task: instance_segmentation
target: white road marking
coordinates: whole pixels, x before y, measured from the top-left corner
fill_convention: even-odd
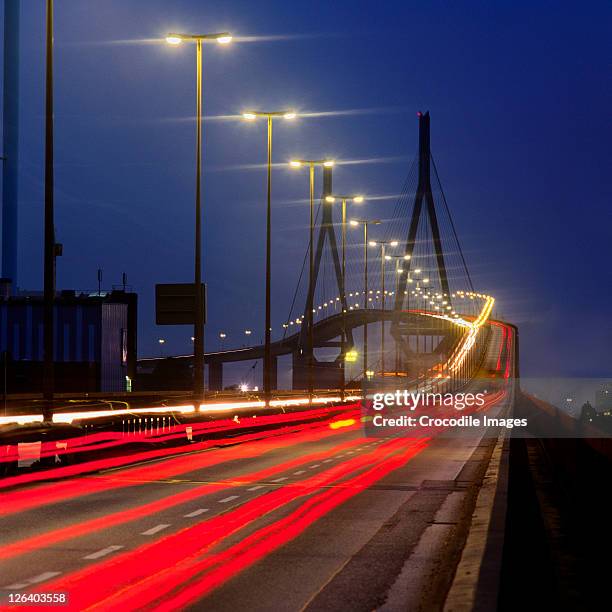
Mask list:
[[[207,508],[201,508],[185,515],[184,516],[184,517],[191,518],[198,516],[209,511],[209,509]]]
[[[123,548],[123,545],[112,545],[93,553],[83,557],[83,559],[88,560],[94,560],[105,556]]]
[[[334,461],[331,459],[327,459],[322,462],[324,463],[328,463]]]
[[[238,495],[231,495],[233,496],[229,496],[219,501],[218,503],[227,503],[239,497]]]
[[[39,575],[29,579],[28,582],[31,584],[36,584],[44,581],[54,577],[60,574],[60,572],[57,572],[52,571],[48,572],[45,572]]]
[[[285,481],[283,480],[287,480],[287,477],[281,477],[271,480],[271,482],[276,482],[274,483]]]
[[[300,475],[305,473],[305,470],[301,470],[294,472],[294,475]]]
[[[171,525],[169,524],[160,524],[146,531],[141,533],[141,535],[153,535],[165,529]]]
[[[321,466],[319,465],[321,464],[314,464],[310,466],[309,465],[309,469],[314,469]]]
[[[247,489],[249,491],[255,491],[265,487],[265,485],[256,485],[258,486],[254,486]]]
[[[39,583],[54,577],[60,574],[60,572],[45,572],[19,583],[14,583],[3,588],[6,590],[17,590],[22,589],[33,584]]]
[[[30,584],[25,582],[23,583],[17,583],[5,586],[4,589],[13,591],[14,590],[19,590],[24,588]]]

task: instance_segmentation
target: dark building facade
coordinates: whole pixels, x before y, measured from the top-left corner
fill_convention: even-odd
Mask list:
[[[55,388],[58,393],[70,392],[122,391],[129,390],[136,371],[137,327],[137,294],[124,291],[113,291],[109,293],[77,293],[73,291],[62,291],[56,299],[54,336]],[[6,375],[0,379],[0,388],[6,379],[6,393],[40,392],[42,388],[43,354],[43,298],[39,295],[22,295],[0,298],[0,351]]]

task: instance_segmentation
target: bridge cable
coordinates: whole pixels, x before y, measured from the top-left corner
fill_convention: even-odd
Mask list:
[[[459,252],[467,277],[471,291],[474,291],[474,287],[471,278],[461,246],[454,223],[445,195],[439,176],[433,155],[431,153],[431,159],[435,174],[442,198],[450,223],[452,230]]]

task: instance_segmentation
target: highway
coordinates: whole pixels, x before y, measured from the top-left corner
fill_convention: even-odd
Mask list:
[[[481,482],[499,440],[483,429],[459,438],[389,436],[382,438],[364,437],[358,404],[322,420],[267,431],[193,452],[187,451],[73,477],[2,488],[0,511],[0,600],[5,606],[9,594],[67,593],[69,610],[202,610],[331,610],[414,609],[440,606],[451,586]],[[493,335],[482,371],[496,372],[502,382],[512,376],[512,328],[492,325]],[[506,388],[486,409],[490,415],[503,414],[512,399]]]

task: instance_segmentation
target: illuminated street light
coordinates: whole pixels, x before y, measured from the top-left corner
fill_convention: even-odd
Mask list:
[[[268,112],[248,110],[243,113],[243,118],[248,121],[253,121],[260,117],[265,118],[267,122],[267,196],[266,219],[266,276],[265,299],[265,312],[263,382],[263,389],[266,406],[269,406],[271,391],[271,375],[272,365],[271,342],[271,180],[272,158],[273,124],[273,119],[280,118],[287,120],[294,120],[297,114],[291,110]]]
[[[341,271],[343,304],[346,300],[346,224],[346,213],[347,201],[350,200],[355,203],[361,203],[365,200],[363,195],[340,195],[328,194],[325,199],[327,203],[333,203],[337,200],[340,200],[342,205],[341,212]],[[342,354],[345,354],[346,346],[346,327],[345,310],[343,307],[342,314],[342,331],[341,348]],[[341,397],[344,398],[344,374],[342,380]]]
[[[299,159],[289,161],[290,167],[297,169],[306,166],[309,168],[309,209],[310,213],[309,232],[309,287],[307,299],[309,348],[308,353],[308,390],[311,401],[314,390],[314,325],[312,309],[314,295],[314,200],[315,166],[333,167],[335,161],[328,159],[309,160]]]
[[[385,255],[385,260],[389,261],[394,259],[396,264],[395,269],[395,294],[399,296],[400,290],[400,284],[401,276],[405,271],[403,267],[401,267],[402,262],[412,259],[410,255],[404,254],[406,255]],[[395,372],[398,373],[400,369],[400,354],[399,345],[396,341],[395,362]],[[413,282],[409,277],[406,282]]]
[[[377,219],[370,220],[364,219],[351,219],[349,223],[353,227],[363,226],[364,232],[364,289],[363,293],[364,299],[364,310],[367,310],[368,306],[369,293],[368,286],[368,245],[373,245],[368,240],[369,225],[380,225],[381,221]],[[363,345],[363,366],[364,376],[367,376],[368,368],[368,329],[367,318],[364,324]]]
[[[166,37],[166,43],[173,45],[180,45],[183,41],[187,42],[191,41],[201,43],[205,41],[215,41],[222,45],[230,43],[232,40],[232,36],[226,32],[214,33],[198,35],[175,33],[169,33]]]
[[[385,261],[387,260],[386,249],[387,246],[394,247],[398,246],[399,242],[395,240],[390,241],[373,241],[369,244],[372,246],[380,246],[381,252],[381,278],[382,308],[383,314],[381,320],[381,373],[384,377],[385,367],[385,324],[384,313],[386,304],[385,303],[385,298],[386,294],[385,289]]]
[[[202,235],[201,218],[202,214],[201,193],[202,169],[202,133],[203,129],[202,110],[202,44],[206,41],[216,41],[221,44],[228,44],[232,39],[231,35],[225,31],[220,33],[198,34],[169,33],[166,38],[167,43],[175,46],[187,41],[196,43],[196,179],[195,202],[194,297],[194,350],[193,393],[195,402],[203,400],[204,396],[204,317],[205,313],[202,288]]]

